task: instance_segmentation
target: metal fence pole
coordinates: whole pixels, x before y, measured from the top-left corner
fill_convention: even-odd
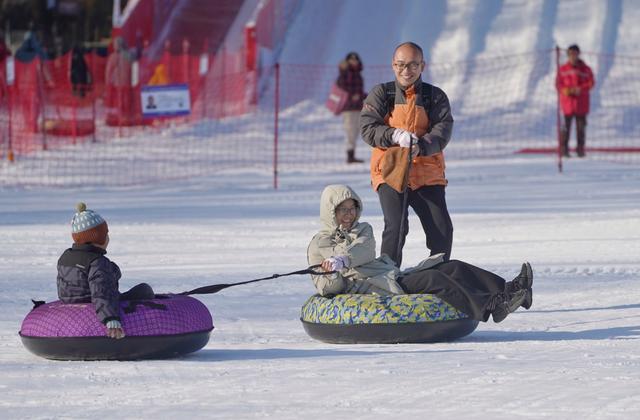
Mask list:
[[[278,131],[279,109],[280,80],[280,67],[279,63],[275,63],[275,81],[274,104],[274,144],[273,167],[273,181],[274,189],[278,189]]]
[[[557,131],[557,164],[559,173],[563,173],[562,147],[562,126],[560,112],[561,114],[560,99],[560,91],[556,89],[557,105],[556,109]],[[556,55],[556,77],[559,77],[559,73],[560,49],[557,45],[555,49]]]

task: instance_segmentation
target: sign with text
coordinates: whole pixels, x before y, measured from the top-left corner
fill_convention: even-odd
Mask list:
[[[189,115],[191,110],[190,107],[190,97],[188,84],[169,84],[171,85],[148,86],[141,87],[141,104],[143,117],[149,118],[158,117],[167,117]]]

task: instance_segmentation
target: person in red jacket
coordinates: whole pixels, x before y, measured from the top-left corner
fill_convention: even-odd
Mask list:
[[[556,80],[556,87],[560,95],[560,102],[564,118],[564,125],[562,135],[562,152],[565,157],[569,157],[569,140],[572,121],[575,117],[576,122],[577,144],[577,154],[580,158],[585,156],[586,117],[589,112],[589,92],[595,83],[591,68],[580,58],[580,48],[574,44],[569,47],[567,51],[568,61],[563,65],[559,69]]]

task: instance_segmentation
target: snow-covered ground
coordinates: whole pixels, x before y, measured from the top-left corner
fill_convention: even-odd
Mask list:
[[[0,419],[124,417],[129,418],[313,419],[325,418],[482,419],[489,418],[626,419],[640,416],[640,257],[640,173],[637,165],[609,164],[591,153],[586,159],[565,161],[565,173],[559,174],[551,157],[511,155],[511,144],[499,159],[474,159],[506,141],[527,147],[533,140],[554,143],[553,62],[550,55],[531,53],[578,42],[597,73],[588,143],[591,147],[621,138],[633,143],[638,136],[637,60],[623,55],[636,55],[639,11],[635,0],[578,0],[534,2],[490,0],[406,1],[356,0],[303,1],[282,51],[282,88],[280,190],[272,190],[270,137],[272,117],[239,118],[119,140],[118,148],[103,144],[73,148],[82,162],[71,161],[68,153],[48,151],[46,167],[35,157],[22,163],[29,171],[0,167],[4,181],[0,190]],[[199,352],[174,360],[123,362],[55,362],[36,357],[24,349],[17,334],[22,320],[31,308],[30,298],[54,300],[57,256],[71,243],[69,223],[76,201],[84,201],[109,221],[111,239],[108,255],[123,268],[122,290],[144,280],[160,292],[178,292],[208,284],[240,281],[306,268],[306,245],[319,227],[319,193],[329,183],[348,183],[360,193],[365,205],[363,219],[373,224],[379,242],[383,221],[376,195],[369,187],[368,165],[346,166],[343,162],[340,120],[320,111],[337,62],[351,49],[363,56],[367,88],[392,76],[385,66],[396,43],[411,39],[423,45],[430,64],[424,78],[446,88],[454,106],[456,127],[448,156],[448,202],[455,228],[453,257],[487,268],[511,280],[526,259],[534,265],[534,307],[511,314],[502,324],[482,323],[474,333],[458,342],[416,345],[328,345],[308,338],[299,320],[301,306],[314,291],[308,277],[291,277],[227,289],[217,294],[199,297],[212,311],[215,327],[209,344]],[[408,266],[425,256],[424,236],[414,215],[404,257]],[[104,187],[172,176],[178,166],[213,176],[132,187]],[[333,66],[314,74],[294,64]],[[68,187],[85,184],[87,172],[99,172],[91,187]],[[23,187],[31,184],[62,185],[52,189]],[[619,54],[612,61],[588,52]],[[360,141],[357,155],[366,157],[369,149]],[[113,162],[121,151],[130,159]],[[246,149],[259,151],[248,161]]]
[[[565,174],[559,174],[548,157],[453,161],[448,166],[448,202],[455,226],[453,257],[490,269],[510,279],[517,273],[520,263],[528,259],[535,269],[534,306],[511,315],[501,324],[483,323],[472,335],[453,343],[402,345],[329,345],[310,339],[299,322],[300,305],[314,292],[309,278],[298,276],[233,288],[201,298],[211,310],[216,328],[208,345],[201,351],[180,359],[130,362],[64,362],[43,360],[25,351],[17,334],[22,320],[31,307],[30,298],[55,299],[55,264],[61,251],[70,244],[69,222],[76,201],[84,200],[108,220],[112,239],[108,255],[123,268],[122,290],[144,280],[161,292],[176,292],[211,283],[239,281],[306,267],[305,248],[318,227],[318,196],[327,183],[348,182],[362,195],[365,206],[363,219],[372,223],[379,239],[383,221],[376,196],[369,187],[367,165],[346,167],[329,173],[300,171],[283,175],[282,189],[273,191],[268,177],[245,173],[144,188],[85,189],[2,189],[0,196],[0,373],[0,418],[90,418],[113,415],[124,418],[279,418],[431,418],[435,419],[536,418],[637,418],[640,413],[640,357],[637,340],[640,336],[640,176],[636,166],[614,165],[589,159],[567,161]],[[425,256],[424,237],[413,215],[405,260],[408,265]]]

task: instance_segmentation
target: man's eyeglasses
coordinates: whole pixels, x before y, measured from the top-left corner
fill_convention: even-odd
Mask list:
[[[336,213],[345,214],[351,213],[356,215],[358,207],[348,207],[350,208],[342,207],[337,207],[336,209]]]
[[[421,62],[417,62],[413,61],[408,63],[401,62],[397,62],[393,63],[393,66],[400,72],[404,71],[407,67],[410,71],[414,71],[418,70],[419,66],[420,66]]]

